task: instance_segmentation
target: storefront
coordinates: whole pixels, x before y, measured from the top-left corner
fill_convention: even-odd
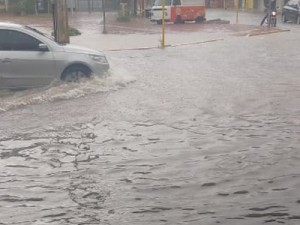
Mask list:
[[[206,7],[209,8],[223,8],[225,9],[236,8],[238,3],[239,8],[245,10],[252,10],[263,11],[264,9],[264,1],[260,0],[206,0]],[[276,0],[276,4],[278,8],[278,9],[280,12],[284,4],[284,0]]]
[[[234,0],[207,0],[205,1],[206,3],[206,7],[209,8],[222,8],[227,9],[227,8],[231,9],[229,8],[234,8],[235,4],[234,5]]]

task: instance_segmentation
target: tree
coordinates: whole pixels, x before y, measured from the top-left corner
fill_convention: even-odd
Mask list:
[[[16,0],[12,1],[9,1],[9,5],[15,10],[15,12],[22,14],[32,14],[36,12],[35,9],[36,0]]]

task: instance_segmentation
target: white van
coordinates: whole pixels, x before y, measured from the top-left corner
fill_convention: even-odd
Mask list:
[[[164,18],[165,22],[183,23],[186,21],[194,21],[198,23],[205,21],[205,0],[160,0],[156,0],[151,10],[151,21],[158,23],[156,24],[161,24],[162,22],[162,5],[163,1],[164,1],[165,7],[165,13]]]

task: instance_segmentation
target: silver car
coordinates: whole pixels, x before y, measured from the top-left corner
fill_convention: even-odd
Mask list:
[[[37,30],[28,26],[10,23],[0,23],[0,88],[25,88],[43,86],[50,84],[53,80],[58,79],[65,81],[76,81],[83,77],[89,77],[93,74],[101,74],[105,72],[109,69],[109,64],[105,55],[101,52],[94,50],[71,45],[60,45]]]

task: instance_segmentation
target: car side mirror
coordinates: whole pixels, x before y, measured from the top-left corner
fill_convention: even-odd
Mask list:
[[[40,43],[38,47],[40,51],[49,51],[48,46],[46,44]]]

